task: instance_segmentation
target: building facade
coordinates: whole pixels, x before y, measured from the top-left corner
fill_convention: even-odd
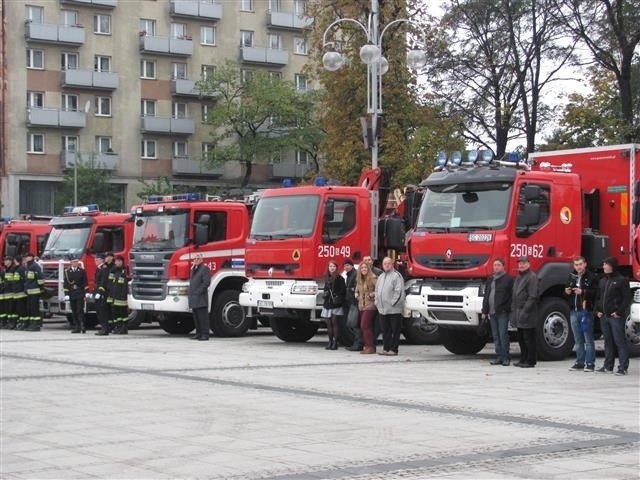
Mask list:
[[[202,122],[212,98],[202,98],[194,84],[230,59],[239,62],[243,69],[263,69],[294,83],[299,90],[308,88],[303,69],[308,59],[306,33],[314,20],[306,15],[306,0],[47,0],[3,0],[2,181],[1,185],[2,215],[37,214],[60,214],[53,209],[56,188],[78,161],[114,172],[111,181],[121,189],[124,209],[138,201],[136,194],[143,186],[139,179],[170,178],[172,184],[199,187],[234,184],[243,176],[240,162],[228,162],[218,168],[209,168],[200,161],[207,152],[210,127]],[[274,163],[254,165],[251,182],[262,186],[280,182],[283,177],[303,176],[308,169],[304,153],[292,152]]]

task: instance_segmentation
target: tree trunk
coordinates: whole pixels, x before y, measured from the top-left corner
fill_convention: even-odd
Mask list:
[[[252,172],[252,161],[250,160],[246,160],[244,161],[245,165],[245,172],[241,185],[242,189],[248,185]]]

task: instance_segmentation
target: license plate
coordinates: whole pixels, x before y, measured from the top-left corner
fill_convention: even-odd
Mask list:
[[[273,307],[273,301],[269,300],[258,300],[257,303],[258,308],[265,308],[272,309]]]
[[[145,303],[141,304],[141,310],[154,310],[154,304],[143,304]]]

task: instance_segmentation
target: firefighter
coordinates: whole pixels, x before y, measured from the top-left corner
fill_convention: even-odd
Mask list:
[[[124,264],[124,258],[119,255],[115,257],[114,266],[109,275],[108,294],[108,301],[111,306],[111,315],[112,333],[117,334],[128,334],[127,323],[127,270]]]
[[[72,320],[73,328],[71,333],[86,333],[84,319],[85,296],[88,292],[88,286],[87,275],[78,258],[72,258],[70,267],[64,271],[63,287],[65,295],[64,300],[69,302],[72,314]]]
[[[34,260],[34,254],[29,252],[24,256],[25,264],[25,272],[26,278],[25,282],[26,304],[26,325],[24,329],[28,331],[40,331],[41,327],[41,320],[39,306],[41,291],[44,283],[42,269]]]
[[[110,303],[107,302],[109,278],[110,273],[113,267],[113,252],[107,252],[96,257],[97,265],[94,283],[94,299],[97,318],[101,328],[95,335],[103,336],[109,334],[111,327],[109,320],[111,315],[110,308]]]
[[[7,294],[7,286],[5,278],[7,274],[7,269],[3,263],[0,268],[0,328],[4,329],[8,328],[8,315],[7,309],[8,305]]]

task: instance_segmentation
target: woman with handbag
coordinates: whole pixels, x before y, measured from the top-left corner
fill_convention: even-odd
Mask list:
[[[374,342],[373,325],[377,311],[375,303],[375,291],[377,278],[373,273],[369,265],[363,262],[359,265],[358,272],[356,279],[356,291],[355,296],[358,301],[358,307],[360,311],[360,326],[364,341],[364,349],[359,353],[364,354],[376,354],[376,347]]]
[[[338,346],[338,342],[337,338],[339,333],[338,316],[344,315],[343,307],[346,293],[346,284],[344,278],[340,275],[337,264],[334,260],[330,260],[328,264],[324,287],[324,297],[323,308],[321,312],[321,317],[325,319],[327,326],[327,330],[329,341],[326,350],[337,350]]]

